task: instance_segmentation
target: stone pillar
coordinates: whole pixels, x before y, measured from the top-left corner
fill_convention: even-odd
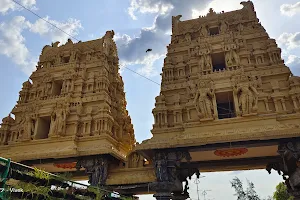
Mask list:
[[[105,184],[108,174],[108,160],[105,156],[101,155],[97,155],[97,156],[85,158],[81,158],[81,159],[77,161],[76,168],[78,170],[80,170],[81,167],[85,168],[85,174],[86,172],[89,176],[89,183],[93,186],[100,187],[98,186],[105,185]]]
[[[293,196],[295,200],[300,200],[300,161],[299,163],[300,155],[300,139],[294,139],[289,142],[281,144],[278,147],[278,152],[281,158],[281,160],[277,162],[269,163],[266,169],[270,174],[272,169],[276,170],[279,174],[282,174],[284,181],[285,179],[285,184],[287,185],[288,193]]]
[[[292,99],[294,106],[294,107],[296,111],[299,110],[296,99],[295,95],[294,97],[293,95]]]
[[[190,110],[191,109],[187,108],[187,114],[188,120],[191,120]]]
[[[84,122],[83,125],[83,129],[82,132],[84,136],[86,132],[86,122]]]
[[[233,93],[234,103],[235,111],[237,116],[241,116],[241,112],[240,112],[238,99],[237,94],[236,92]]]
[[[274,99],[274,103],[276,112],[279,112],[280,111],[278,105],[278,100],[276,99]]]
[[[264,100],[266,111],[269,112],[270,111],[269,107],[268,100],[266,97]]]
[[[156,177],[156,182],[150,184],[150,188],[156,192],[153,196],[158,200],[182,199],[186,199],[188,197],[187,192],[183,190],[182,184],[183,180],[181,173],[181,162],[184,158],[189,162],[191,158],[188,152],[172,151],[164,150],[155,152],[154,159],[154,163],[153,161]],[[185,175],[188,176],[190,175]]]
[[[281,101],[283,110],[286,111],[287,111],[285,101],[286,100],[282,98]]]
[[[90,120],[87,124],[87,129],[86,132],[87,130],[87,135],[90,135],[91,133],[91,122]]]
[[[173,113],[173,119],[174,123],[178,123],[177,114],[177,112],[175,110]]]
[[[168,124],[167,117],[167,111],[165,111],[165,120],[164,118],[165,121],[166,126]]]

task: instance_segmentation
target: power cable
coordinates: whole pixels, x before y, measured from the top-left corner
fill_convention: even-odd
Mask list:
[[[78,42],[81,40],[79,40],[73,36],[66,32],[60,28],[58,27],[54,24],[43,18],[39,15],[23,5],[15,0],[12,0],[12,1],[20,6],[26,10],[30,12],[47,23],[59,30]],[[153,80],[133,70],[129,68],[125,65],[121,66],[128,70],[148,80],[158,85],[160,85],[160,84]],[[230,110],[225,108],[219,107],[217,105],[217,109],[218,108],[229,111],[230,112],[232,111]],[[90,47],[86,44],[84,43],[85,45],[94,51],[95,51],[94,49]]]
[[[60,31],[67,35],[71,38],[77,41],[78,43],[80,40],[71,35],[65,31],[54,24],[43,18],[39,15],[30,9],[26,7],[20,3],[15,0],[12,0],[12,1],[20,6],[31,13],[47,23],[54,27]],[[144,78],[158,85],[161,85],[155,81],[154,81],[139,73],[131,69],[124,65],[123,66],[124,68]],[[94,51],[95,51],[94,49],[90,47],[85,43],[84,43],[86,46]]]

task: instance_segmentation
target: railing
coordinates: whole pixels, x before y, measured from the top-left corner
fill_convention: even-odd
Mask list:
[[[10,198],[10,197],[26,199],[72,199],[76,200],[85,199],[110,199],[113,197],[119,197],[119,199],[128,199],[128,197],[124,196],[112,191],[107,190],[103,188],[91,186],[84,184],[72,181],[57,175],[53,174],[34,168],[0,157],[0,173],[1,177],[0,184],[0,200],[6,200]],[[19,181],[12,186],[9,186],[5,183],[11,178]]]

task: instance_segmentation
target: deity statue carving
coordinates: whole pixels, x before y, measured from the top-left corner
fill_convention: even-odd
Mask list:
[[[176,16],[172,16],[172,29],[173,35],[177,35],[179,32],[179,25],[180,19],[182,16],[183,15],[178,15]]]
[[[254,84],[248,76],[244,74],[240,74],[242,75],[233,78],[233,85],[234,83],[233,90],[235,95],[237,95],[238,101],[238,105],[242,113],[242,115],[246,115],[256,113],[256,112],[258,108],[257,106],[258,102],[258,96],[259,94],[254,86]]]
[[[214,113],[213,102],[215,98],[215,94],[214,90],[213,81],[200,76],[199,81],[197,87],[196,96],[195,94],[194,102],[198,115],[201,119],[213,119],[214,117]]]
[[[58,105],[56,109],[51,115],[51,121],[50,125],[49,136],[63,136],[65,135],[66,127],[66,120],[69,113],[69,109],[65,109],[62,105]]]
[[[202,71],[205,70],[211,70],[212,68],[212,61],[210,53],[211,52],[210,47],[209,45],[203,45],[205,46],[201,46],[199,50],[199,47],[197,48],[199,57],[199,64],[200,68]]]
[[[71,73],[73,72],[68,72],[68,74],[63,75],[65,76],[63,81],[62,86],[61,93],[68,93],[73,91],[74,87],[74,83],[73,78]]]
[[[52,86],[52,82],[49,82],[45,80],[44,84],[42,88],[42,92],[41,93],[42,97],[46,97],[50,95],[51,94]]]
[[[241,23],[240,22],[237,26],[237,30],[240,32],[243,32],[244,28],[243,24]]]
[[[98,157],[87,159],[79,160],[76,165],[77,170],[78,170],[82,167],[86,168],[85,169],[85,171],[89,176],[89,183],[93,186],[100,186],[105,184],[108,174],[108,162],[107,158],[99,156]]]
[[[224,21],[221,21],[220,26],[220,33],[226,33],[228,29],[228,23]]]
[[[191,38],[191,34],[190,33],[186,33],[185,36],[185,38],[186,42],[190,43],[192,39]]]
[[[211,55],[209,54],[205,54],[205,69],[207,70],[212,68],[212,64]]]
[[[200,36],[206,37],[207,35],[208,37],[208,30],[206,25],[204,23],[202,26],[201,24],[200,31]]]
[[[201,52],[199,52],[199,57],[200,55],[199,61],[199,65],[201,70],[204,70],[205,68],[205,55]]]
[[[233,44],[231,45],[227,45],[224,47],[225,53],[225,57],[226,65],[228,66],[239,65],[240,63],[240,59],[236,51],[237,47],[237,45]]]
[[[24,115],[21,119],[18,125],[18,129],[19,139],[22,141],[34,139],[32,138],[35,128],[35,122],[33,116],[29,115]]]
[[[19,140],[23,140],[22,139],[24,136],[24,134],[26,122],[25,116],[23,117],[22,117],[17,126],[17,132],[19,136]]]
[[[157,153],[156,154],[154,160],[155,169],[156,169],[155,171],[157,179],[158,183],[159,182],[169,181],[167,165],[167,161],[166,157],[164,153],[159,152]]]
[[[61,56],[60,55],[56,55],[55,58],[54,64],[55,63],[56,64],[60,64],[61,62]]]
[[[27,82],[26,80],[23,84],[22,90],[21,90],[19,94],[20,94],[19,97],[19,102],[26,102],[29,98],[29,92],[32,87],[32,85],[29,80]]]
[[[78,57],[78,55],[76,51],[71,51],[70,60],[70,62],[74,62],[77,61]]]
[[[194,100],[195,96],[196,88],[194,82],[191,80],[187,79],[187,90],[188,98]]]
[[[142,166],[141,162],[143,162],[142,157],[141,155],[135,152],[133,153],[129,156],[129,168],[136,168]]]

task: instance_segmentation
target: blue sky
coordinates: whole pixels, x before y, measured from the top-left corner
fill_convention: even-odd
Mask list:
[[[131,115],[136,137],[138,142],[151,137],[151,130],[153,121],[152,110],[154,106],[155,97],[159,94],[160,86],[127,70],[122,66],[126,66],[155,81],[160,83],[160,75],[164,57],[166,53],[166,47],[170,41],[171,15],[183,14],[183,19],[194,18],[207,13],[210,6],[219,12],[223,10],[228,11],[241,8],[239,0],[226,0],[226,5],[224,0],[190,0],[186,1],[174,0],[102,0],[76,1],[66,0],[62,1],[56,0],[17,0],[22,4],[31,9],[39,15],[53,23],[78,39],[84,41],[98,38],[103,36],[106,30],[115,30],[115,38],[117,42],[129,113]],[[43,46],[54,41],[65,42],[69,36],[57,30],[27,11],[19,7],[10,0],[0,0],[0,118],[6,117],[15,104],[23,82],[27,80],[34,67]],[[295,75],[300,75],[300,56],[299,52],[300,46],[300,19],[300,1],[294,0],[254,0],[254,5],[259,19],[272,38],[275,38],[282,49],[282,55],[286,63],[292,70]],[[245,180],[247,178],[255,183],[258,191],[261,196],[271,195],[280,178],[277,174],[269,175],[264,171],[248,171],[243,172],[207,173],[199,186],[213,190],[208,197],[212,199],[235,199],[231,190],[229,182],[235,175]],[[153,52],[146,54],[144,51],[149,48],[153,48]],[[151,196],[145,196],[141,199],[151,199]],[[195,191],[190,191],[195,198]]]

